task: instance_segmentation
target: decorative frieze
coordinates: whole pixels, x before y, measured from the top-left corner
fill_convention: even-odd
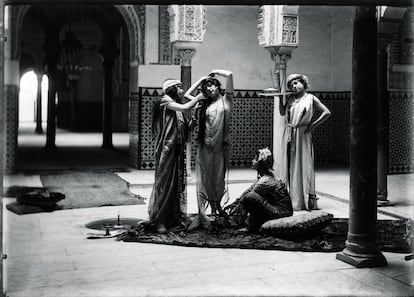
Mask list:
[[[167,5],[160,5],[159,8],[159,64],[172,64],[172,49],[170,41],[170,19]]]

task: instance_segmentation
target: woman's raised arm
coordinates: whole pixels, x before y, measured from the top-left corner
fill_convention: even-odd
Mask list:
[[[228,70],[217,69],[210,71],[209,76],[215,77],[213,76],[215,75],[219,75],[225,77],[226,77],[226,87],[225,92],[228,94],[232,94],[233,92],[233,76],[232,72]]]
[[[192,95],[192,94],[207,77],[208,76],[204,76],[200,78],[195,83],[191,85],[189,89],[188,89],[184,95],[185,98],[190,100],[194,100],[196,97]],[[205,99],[204,96],[203,97],[201,93],[197,95],[197,96],[201,95],[199,99],[200,100]],[[202,97],[204,98],[201,98]]]
[[[200,96],[195,96],[197,97],[193,97],[193,99],[183,104],[172,101],[166,103],[166,107],[171,110],[183,112],[188,110],[194,107],[200,100],[204,99],[204,97]]]

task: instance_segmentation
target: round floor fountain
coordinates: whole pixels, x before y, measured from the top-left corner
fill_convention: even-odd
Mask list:
[[[130,218],[122,218],[121,219],[119,215],[115,218],[109,218],[97,220],[85,224],[85,227],[89,229],[100,230],[105,231],[105,235],[110,235],[111,230],[112,231],[116,231],[129,229],[130,227],[135,226],[140,222],[142,221],[142,219]]]

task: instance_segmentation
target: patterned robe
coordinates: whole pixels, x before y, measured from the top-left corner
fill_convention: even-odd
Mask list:
[[[264,175],[258,179],[258,181],[250,188],[245,192],[244,192],[240,198],[240,202],[250,215],[250,220],[249,224],[251,230],[258,230],[263,223],[269,220],[290,216],[293,214],[292,203],[291,199],[284,183],[280,180],[278,180],[273,177],[268,175]]]
[[[186,220],[186,195],[185,191],[186,181],[186,175],[184,157],[185,151],[185,142],[187,134],[187,124],[182,113],[177,111],[173,111],[166,108],[167,105],[174,100],[165,95],[159,104],[160,114],[154,125],[156,137],[155,150],[155,180],[149,203],[149,216],[151,224],[163,223],[167,228],[175,226],[185,226]]]

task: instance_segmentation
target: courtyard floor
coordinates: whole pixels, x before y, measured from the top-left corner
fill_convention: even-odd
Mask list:
[[[4,253],[8,255],[4,263],[4,286],[8,296],[58,297],[63,296],[252,296],[414,296],[414,260],[404,261],[406,254],[384,253],[388,263],[387,267],[358,269],[335,259],[336,253],[298,252],[210,248],[199,248],[152,244],[119,242],[112,239],[91,240],[86,238],[90,230],[84,227],[86,223],[103,218],[115,218],[118,214],[125,218],[147,218],[147,205],[119,206],[62,210],[49,213],[17,215],[7,210],[4,206],[15,199],[3,197],[3,221]],[[127,166],[128,156],[125,152],[129,135],[121,133],[114,134],[115,150],[104,150],[100,148],[101,136],[93,133],[69,133],[58,131],[57,139],[58,153],[48,154],[43,151],[44,135],[35,135],[23,127],[19,135],[19,170],[16,174],[4,176],[3,185],[42,186],[39,175],[42,170],[48,170],[106,167],[114,169],[117,174],[128,183],[131,191],[148,198],[150,194],[155,172],[148,170],[120,170]],[[347,168],[335,166],[318,167],[316,174],[316,187],[320,197],[319,205],[322,210],[332,213],[336,217],[348,217],[349,199],[349,172]],[[388,186],[390,206],[378,208],[378,219],[413,218],[414,174],[388,175]],[[237,198],[255,179],[255,172],[250,169],[231,169],[229,175],[229,192],[232,199]],[[196,212],[194,173],[188,178],[188,213]]]

